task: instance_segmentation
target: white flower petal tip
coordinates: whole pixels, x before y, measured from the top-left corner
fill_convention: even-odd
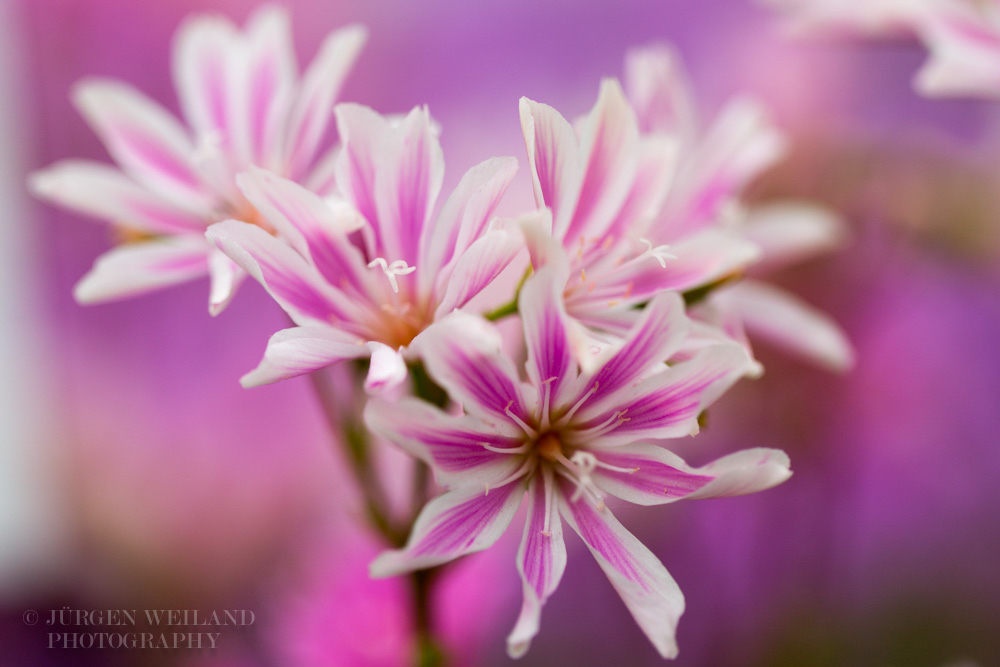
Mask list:
[[[855,364],[855,352],[846,334],[832,318],[791,294],[755,280],[746,280],[730,289],[730,294],[736,298],[730,300],[743,320],[748,331],[823,369],[839,373],[849,372]]]
[[[209,312],[212,317],[219,315],[228,305],[234,296],[239,285],[246,275],[238,266],[223,253],[217,249],[213,249],[208,256],[208,263],[211,282],[209,301]]]
[[[36,197],[44,199],[56,199],[60,189],[60,183],[59,172],[53,167],[49,167],[30,173],[26,179],[26,185],[29,192]]]
[[[120,246],[109,251],[99,257],[92,268],[74,287],[74,297],[81,306],[136,296],[203,276],[207,272],[205,243],[203,239],[192,236],[162,241],[151,241]]]
[[[527,653],[530,648],[533,639],[539,629],[536,627],[529,629],[530,635],[526,637],[521,636],[525,632],[516,626],[507,640],[507,653],[508,657],[515,660],[521,658]]]
[[[240,381],[243,388],[250,388],[306,374],[339,361],[369,356],[369,349],[353,336],[321,326],[300,326],[276,332],[269,340],[264,357],[257,368],[243,376]]]
[[[746,495],[771,488],[782,483],[791,477],[790,460],[785,452],[776,449],[756,448],[733,453],[697,470],[697,472],[714,476],[713,480],[689,496],[690,499]]]
[[[265,366],[263,361],[257,368],[243,375],[239,380],[241,387],[245,389],[250,389],[270,384],[277,380],[270,379],[274,374],[270,368],[270,365]]]
[[[407,376],[407,368],[401,353],[381,343],[370,341],[367,345],[371,353],[370,369],[364,384],[365,390],[370,394],[385,392],[399,385]]]
[[[374,579],[379,579],[393,577],[407,572],[411,570],[407,565],[406,561],[401,551],[394,550],[383,552],[372,561],[369,566],[369,576]]]
[[[842,218],[832,210],[805,202],[789,201],[756,207],[749,211],[745,223],[744,231],[748,239],[757,244],[763,252],[762,260],[756,270],[764,267],[768,270],[773,270],[848,246],[851,240],[850,230]]]

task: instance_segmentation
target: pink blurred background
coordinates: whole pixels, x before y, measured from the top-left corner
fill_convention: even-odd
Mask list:
[[[795,474],[787,484],[757,496],[622,512],[626,524],[657,553],[685,591],[689,606],[679,628],[680,665],[1000,665],[1000,422],[996,407],[1000,389],[1000,195],[1000,104],[925,100],[911,92],[910,79],[924,55],[909,43],[790,43],[769,15],[747,0],[668,0],[463,2],[458,0],[289,1],[301,64],[311,57],[325,33],[350,21],[367,24],[371,38],[341,97],[393,113],[426,103],[443,128],[447,190],[465,169],[495,154],[515,155],[522,163],[508,207],[512,213],[531,202],[516,104],[523,94],[575,116],[592,105],[601,76],[619,76],[627,47],[665,40],[675,43],[708,110],[740,91],[760,95],[793,140],[792,155],[751,189],[754,200],[809,196],[844,213],[854,240],[844,251],[780,275],[780,282],[838,318],[858,348],[858,369],[843,378],[806,367],[760,345],[765,377],[742,383],[711,412],[709,427],[678,450],[696,465],[738,448],[768,445],[789,451]],[[70,84],[87,75],[120,77],[176,111],[169,71],[169,39],[182,17],[193,11],[219,11],[241,22],[257,3],[234,0],[0,0],[0,199],[6,213],[0,236],[0,411],[0,663],[16,665],[393,665],[406,663],[409,639],[405,581],[368,581],[365,568],[379,547],[365,532],[350,482],[304,378],[248,391],[236,379],[256,364],[270,333],[283,326],[283,316],[256,285],[248,284],[225,314],[208,317],[205,284],[191,284],[129,301],[85,308],[75,305],[70,289],[111,240],[105,227],[26,199],[25,174],[67,156],[106,160],[106,153],[67,100]],[[546,607],[540,636],[520,665],[661,664],[582,545],[575,543],[562,587]],[[251,609],[257,621],[246,629],[223,629],[218,650],[155,651],[47,649],[46,627],[25,624],[25,610],[80,609]],[[451,569],[438,600],[438,621],[457,664],[507,665],[503,642],[520,606],[513,540]]]

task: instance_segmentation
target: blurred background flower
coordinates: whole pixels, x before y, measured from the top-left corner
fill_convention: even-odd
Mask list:
[[[915,43],[787,42],[770,14],[748,0],[469,3],[458,0],[289,1],[300,61],[310,59],[327,31],[352,21],[367,24],[371,37],[340,97],[392,114],[425,103],[443,128],[447,191],[467,168],[493,155],[514,155],[522,164],[505,211],[514,214],[532,202],[516,105],[522,94],[577,115],[591,106],[601,76],[620,75],[628,47],[671,40],[691,70],[693,85],[710,112],[738,91],[758,94],[791,137],[791,156],[753,185],[752,199],[811,198],[835,207],[851,225],[853,240],[843,252],[783,272],[775,280],[841,321],[857,348],[857,370],[843,378],[802,366],[758,345],[765,377],[742,383],[712,410],[704,433],[677,448],[694,466],[745,446],[788,450],[795,476],[783,486],[753,497],[616,513],[659,556],[687,594],[688,609],[679,626],[680,665],[926,665],[999,663],[1000,455],[996,398],[1000,393],[1000,188],[1000,106],[989,102],[929,101],[912,93],[910,80],[926,56]],[[405,580],[368,581],[366,564],[379,547],[363,530],[351,483],[304,378],[247,392],[236,381],[257,362],[270,333],[284,325],[281,313],[255,284],[216,320],[204,313],[205,284],[190,284],[135,300],[83,308],[72,300],[72,286],[112,242],[103,226],[25,199],[25,174],[65,157],[108,159],[68,99],[70,84],[89,74],[122,78],[177,112],[169,75],[170,38],[182,18],[191,11],[216,11],[242,22],[256,4],[242,0],[5,0],[0,11],[0,313],[0,654],[13,665],[394,665],[405,661],[409,643]],[[224,629],[217,650],[47,650],[47,627],[25,625],[24,611],[63,608],[252,609],[257,621],[247,628]],[[594,563],[571,556],[566,583],[549,602],[538,640],[520,664],[661,664]],[[507,664],[503,639],[520,606],[513,539],[447,571],[437,614],[451,653],[461,665]],[[386,466],[405,477],[406,461],[386,447]]]

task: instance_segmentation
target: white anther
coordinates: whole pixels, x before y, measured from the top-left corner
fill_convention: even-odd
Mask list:
[[[416,267],[411,267],[406,264],[405,260],[397,260],[388,264],[384,258],[378,257],[370,262],[367,266],[371,268],[378,266],[383,270],[389,280],[392,289],[396,294],[399,291],[396,277],[400,275],[407,275],[416,270]]]
[[[670,259],[674,260],[678,257],[668,252],[670,245],[663,245],[654,247],[652,243],[648,239],[640,238],[639,240],[647,246],[647,249],[643,255],[650,255],[658,261],[662,268],[666,268],[666,260]]]

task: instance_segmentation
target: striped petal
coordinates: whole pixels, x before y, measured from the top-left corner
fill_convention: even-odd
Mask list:
[[[752,99],[740,98],[729,103],[697,146],[697,153],[682,168],[663,213],[659,216],[657,238],[673,239],[716,222],[725,206],[755,177],[778,159],[785,149],[785,138],[771,125],[762,106]]]
[[[304,74],[298,94],[290,113],[287,129],[286,144],[288,171],[293,180],[300,180],[312,163],[318,147],[329,124],[334,103],[346,78],[367,38],[367,31],[361,25],[351,25],[337,30],[326,37],[318,53]]]
[[[173,237],[119,246],[100,256],[92,268],[74,287],[74,297],[80,304],[90,304],[134,296],[204,276],[208,272],[207,257],[211,248],[200,235]]]
[[[120,227],[150,234],[176,234],[203,230],[208,222],[198,213],[181,207],[180,202],[157,195],[108,165],[80,160],[65,160],[31,175],[29,183],[32,190],[38,196],[80,213],[109,221]]]
[[[583,167],[576,135],[571,125],[552,107],[522,97],[520,103],[520,116],[531,172],[536,204],[539,208],[546,207],[552,210],[554,235],[560,239],[564,238],[571,221],[579,195]]]
[[[420,261],[420,243],[442,186],[444,170],[444,158],[428,111],[425,107],[413,109],[398,125],[393,125],[377,159],[379,166],[375,181],[375,204],[382,236],[381,241],[390,260],[405,260],[412,267]]]
[[[290,21],[287,9],[276,6],[264,6],[253,13],[248,20],[241,42],[238,64],[240,76],[235,130],[240,136],[239,143],[252,162],[276,169],[284,169],[282,144],[284,126],[291,104],[297,77],[297,67],[291,41]]]
[[[348,286],[357,294],[365,295],[374,293],[371,274],[360,251],[347,237],[363,223],[348,206],[339,211],[324,200],[296,183],[259,168],[252,168],[236,177],[240,189],[261,215],[302,255],[311,260],[329,284]]]
[[[482,487],[462,488],[447,492],[429,503],[417,518],[406,546],[400,550],[384,552],[370,566],[371,577],[380,578],[443,564],[461,556],[486,549],[496,542],[506,529],[521,502],[525,489],[524,481],[519,479],[500,487],[486,491]]]
[[[129,175],[155,192],[167,198],[179,200],[198,210],[209,210],[214,202],[205,193],[193,165],[195,148],[186,131],[175,118],[158,104],[130,86],[113,80],[87,79],[74,85],[72,95],[74,103],[103,142],[111,155]]]
[[[515,455],[507,455],[494,450],[515,449],[522,444],[519,432],[509,428],[494,428],[473,417],[448,415],[423,401],[409,398],[398,401],[370,399],[365,410],[365,421],[372,431],[385,437],[412,455],[418,457],[432,467],[440,483],[447,487],[459,485],[486,488],[491,484],[509,478],[521,464],[521,458]]]
[[[661,132],[677,136],[683,141],[690,141],[696,133],[695,107],[690,85],[678,54],[669,46],[661,44],[629,50],[625,62],[625,85],[629,100],[636,112],[641,132]]]
[[[582,180],[572,219],[565,234],[565,240],[572,242],[579,238],[603,238],[629,193],[637,172],[639,155],[639,131],[635,116],[618,82],[613,79],[605,79],[602,83],[598,99],[592,111],[584,118],[580,131],[580,147],[583,165]]]
[[[246,146],[237,141],[238,90],[240,77],[234,76],[237,71],[240,37],[236,27],[225,17],[198,15],[185,20],[175,35],[172,66],[174,82],[182,112],[199,139],[213,137],[217,138],[221,148],[238,156],[237,162],[227,166],[235,171],[242,168],[249,159]]]
[[[788,457],[779,450],[759,448],[741,451],[724,457],[700,468],[691,468],[677,455],[661,447],[644,444],[632,444],[611,449],[591,450],[599,462],[593,474],[594,481],[603,491],[629,502],[641,505],[659,505],[682,499],[689,499],[743,495],[767,489],[788,479],[791,474]]]
[[[517,231],[509,231],[499,226],[487,232],[464,251],[450,271],[442,272],[439,277],[439,289],[447,290],[435,312],[435,319],[439,319],[453,310],[464,306],[472,299],[492,284],[513,261],[523,249],[523,239]]]
[[[710,284],[727,277],[742,273],[760,257],[760,250],[753,242],[713,229],[707,229],[691,235],[679,242],[666,247],[670,257],[665,257],[650,245],[649,250],[618,266],[612,268],[608,273],[592,272],[571,295],[575,308],[586,310],[602,310],[622,303],[629,304],[642,303],[658,293],[666,291],[683,291]]]
[[[676,583],[654,554],[620,524],[607,508],[599,510],[582,498],[574,502],[567,500],[574,492],[567,482],[561,482],[560,511],[573,530],[578,533],[626,605],[635,620],[663,658],[672,658],[677,656],[676,627],[685,605],[683,595]]]
[[[383,248],[382,239],[385,233],[381,226],[376,208],[375,182],[376,178],[376,162],[381,163],[381,151],[390,127],[388,121],[370,108],[355,104],[338,104],[334,110],[342,148],[337,158],[335,170],[337,185],[344,196],[372,226],[376,247]]]
[[[424,360],[428,373],[455,400],[462,404],[466,411],[493,422],[511,421],[508,412],[524,422],[529,420],[529,399],[526,386],[522,384],[512,363],[501,351],[501,339],[497,328],[482,318],[459,311],[455,311],[427,329],[411,342],[410,349]]]
[[[274,334],[268,342],[264,357],[256,369],[243,376],[239,382],[246,388],[268,384],[308,373],[338,361],[369,356],[369,350],[360,339],[330,327],[316,326],[305,326],[282,330]]]
[[[509,157],[490,158],[466,172],[444,205],[433,226],[426,229],[422,243],[421,280],[426,281],[440,274],[442,269],[458,259],[484,232],[517,170],[517,160]],[[427,289],[422,284],[422,292]]]
[[[689,360],[674,365],[648,377],[637,385],[623,387],[597,404],[583,408],[573,421],[580,437],[594,447],[618,446],[644,439],[659,439],[679,437],[696,433],[698,415],[753,366],[743,347],[735,344],[719,345],[702,350]],[[586,435],[596,432],[600,435]]]
[[[806,203],[792,202],[783,202],[753,208],[749,212],[742,229],[743,235],[761,249],[761,260],[753,268],[755,273],[777,270],[784,267],[837,248],[844,244],[848,232],[843,221],[829,209]]]
[[[725,300],[726,308],[736,313],[752,336],[762,338],[779,347],[831,371],[846,372],[853,367],[855,359],[853,347],[843,330],[832,318],[788,292],[757,281],[747,280],[717,295]]]
[[[540,475],[536,475],[530,484],[528,494],[527,520],[517,558],[517,565],[523,584],[523,602],[521,612],[507,641],[508,656],[515,659],[524,655],[530,647],[530,642],[538,632],[542,607],[557,587],[565,570],[567,555],[563,534],[562,523],[555,498],[555,482],[550,471],[543,469]]]
[[[553,266],[547,266],[538,270],[522,287],[518,305],[523,325],[528,358],[526,365],[528,376],[532,383],[539,388],[548,383],[552,408],[561,404],[565,387],[574,385],[577,374],[577,365],[574,361],[569,319],[565,310],[562,295],[566,272]]]
[[[333,322],[355,323],[360,320],[360,305],[350,301],[340,292],[326,283],[319,271],[288,245],[257,226],[230,220],[212,225],[206,234],[209,240],[245,271],[261,283],[296,323],[302,326],[316,324],[328,325]]]
[[[607,242],[625,238],[635,238],[646,233],[657,212],[661,209],[668,194],[674,177],[680,152],[680,144],[675,137],[654,135],[642,137],[638,150],[637,168],[628,193],[618,212],[607,227],[603,236],[597,238],[582,252],[584,259],[589,260],[591,255],[601,253]]]
[[[659,296],[649,303],[621,346],[591,375],[581,379],[578,396],[573,404],[589,394],[586,406],[588,411],[597,409],[607,397],[611,397],[612,401],[621,388],[634,385],[648,374],[665,368],[664,364],[679,347],[687,334],[689,325],[684,312],[684,302],[676,293],[667,293]]]

